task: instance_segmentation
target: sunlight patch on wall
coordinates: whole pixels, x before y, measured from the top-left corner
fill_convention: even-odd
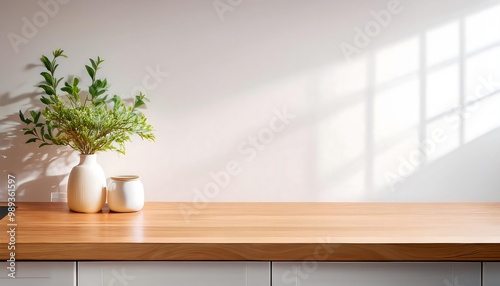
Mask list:
[[[377,86],[383,84],[393,81],[401,77],[413,74],[419,69],[419,41],[417,36],[411,38],[384,49],[379,52],[375,55],[375,83]]]
[[[448,60],[456,59],[459,55],[459,25],[458,21],[454,21],[454,22],[434,29],[426,33],[426,64],[428,68],[434,65],[440,64]]]
[[[480,99],[493,93],[500,90],[500,65],[497,64],[500,62],[500,48],[493,48],[488,50],[467,58],[465,62],[466,68],[465,92],[466,96],[465,99],[465,103],[470,103],[478,99]]]
[[[478,103],[476,107],[477,107],[469,117],[465,121],[465,142],[467,143],[499,127],[500,127],[500,96],[495,96],[483,100]]]
[[[435,117],[448,111],[452,108],[459,105],[459,72],[458,65],[457,63],[441,68],[440,69],[427,73],[426,99],[426,113],[428,119]]]
[[[454,150],[458,148],[460,144],[459,127],[459,118],[454,116],[447,116],[433,121],[427,124],[426,129],[426,139],[421,144],[422,148],[424,144],[428,144],[428,148],[425,154],[426,156],[426,164],[436,160]]]
[[[366,78],[367,71],[366,58],[361,56],[349,63],[342,63],[320,70],[318,77],[318,85],[319,101],[320,105],[333,103],[354,94],[358,94],[366,90],[367,84],[367,76]]]
[[[498,44],[500,41],[500,34],[498,31],[498,27],[500,27],[500,4],[469,16],[465,20],[465,32],[466,42],[465,49],[467,53],[476,51],[489,46]]]
[[[380,143],[389,140],[398,134],[404,132],[409,129],[414,128],[418,125],[419,119],[419,82],[415,75],[413,78],[381,92],[377,92],[375,97],[374,112],[374,133],[375,143]]]

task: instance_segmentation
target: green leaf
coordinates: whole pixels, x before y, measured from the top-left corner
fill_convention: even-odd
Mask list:
[[[51,140],[53,139],[51,134],[43,134],[45,135],[43,137],[47,140],[53,141]]]
[[[51,102],[50,100],[45,97],[42,96],[40,100],[40,101],[46,105],[50,104]]]
[[[24,132],[24,135],[34,135],[33,131],[32,130],[28,130]]]
[[[44,135],[46,136],[44,136],[47,140],[47,135],[49,135],[50,138],[53,136],[52,133],[52,127],[50,121],[46,121],[47,131],[49,133]],[[49,140],[53,140],[51,139],[49,139]]]
[[[56,49],[58,50],[53,51],[53,56],[56,58],[60,56],[67,58],[67,56],[63,54],[64,52],[64,50],[60,49]]]
[[[79,83],[79,79],[78,78],[74,78],[73,83],[73,87],[77,87]]]
[[[22,122],[23,121],[25,123],[26,123],[26,119],[25,119],[24,115],[20,109],[19,111],[19,116]]]
[[[54,136],[52,134],[52,128],[50,124],[50,122],[46,122],[46,123],[48,127],[48,134],[45,134],[45,138],[47,139],[47,135],[51,136],[50,137]],[[50,138],[49,140],[51,140]]]
[[[31,138],[25,142],[26,144],[29,143],[36,142],[37,140],[37,138]]]
[[[92,80],[93,79],[94,81],[95,74],[95,70],[90,67],[87,65],[85,65],[85,67],[88,73]]]
[[[94,70],[98,69],[97,68],[97,66],[94,60],[90,58],[91,59],[89,59],[91,63]]]
[[[41,59],[40,59],[46,68],[47,70],[51,71],[52,69],[52,65],[48,58],[46,56],[42,55]]]
[[[41,112],[37,112],[33,118],[34,119],[34,123],[37,124],[41,114]]]
[[[93,98],[95,97],[97,92],[96,91],[96,87],[95,89],[94,85],[90,85],[92,86],[89,86],[89,93],[92,97]]]
[[[39,85],[38,87],[42,88],[48,96],[49,95],[55,95],[55,93],[52,87],[47,85]]]
[[[135,109],[143,105],[144,105],[144,100],[143,102],[142,98],[138,97],[136,97],[136,99],[134,103],[133,109]]]
[[[50,85],[54,84],[53,83],[53,79],[51,75],[47,72],[41,72],[40,74],[44,77],[45,81]]]
[[[76,86],[74,86],[73,89],[73,93],[72,93],[75,100],[77,103],[79,100],[79,93],[80,89]]]
[[[49,143],[45,143],[45,142],[41,144],[40,143],[39,148],[40,148],[44,146],[51,145]]]
[[[66,87],[62,87],[61,90],[62,91],[66,92],[70,94],[72,93],[72,88],[68,86],[64,86]]]

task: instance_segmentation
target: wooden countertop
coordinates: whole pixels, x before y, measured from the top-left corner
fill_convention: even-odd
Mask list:
[[[500,260],[500,203],[210,203],[203,209],[187,218],[182,215],[180,206],[192,206],[186,203],[147,203],[142,211],[135,213],[111,213],[107,211],[94,214],[85,214],[70,212],[65,203],[18,203],[16,214],[16,260],[268,260],[279,261],[288,260],[369,261],[489,261]],[[9,258],[7,227],[8,221],[6,217],[0,221],[0,259],[5,260]]]

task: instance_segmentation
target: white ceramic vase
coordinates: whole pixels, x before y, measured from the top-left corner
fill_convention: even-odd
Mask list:
[[[142,209],[144,205],[144,189],[141,181],[139,176],[133,175],[129,175],[125,176],[119,176],[111,177],[111,181],[108,185],[108,205],[110,210],[116,212],[134,212],[138,211]]]
[[[106,199],[106,178],[103,170],[96,160],[96,154],[84,155],[80,154],[80,163],[71,170],[68,181],[67,192],[67,197],[68,207],[75,212],[92,213],[99,212],[104,206]]]

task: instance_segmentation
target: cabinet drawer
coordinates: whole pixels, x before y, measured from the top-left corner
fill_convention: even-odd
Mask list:
[[[483,286],[500,286],[500,262],[486,262],[484,263],[483,264]]]
[[[0,285],[13,286],[48,286],[61,285],[76,286],[76,262],[26,262],[22,261],[16,262],[15,269],[15,280],[7,275],[11,272],[6,268],[10,265],[3,260],[0,264],[1,269],[0,274]]]
[[[78,262],[78,274],[79,286],[111,286],[115,285],[140,286],[144,285],[153,286],[162,286],[166,285],[181,286],[196,286],[200,285],[207,286],[270,286],[270,262],[166,262],[160,261],[154,262],[143,262]]]
[[[286,285],[299,286],[324,286],[328,285],[343,286],[454,286],[462,285],[475,286],[481,286],[481,262],[451,263],[444,262],[434,263],[405,263],[387,262],[379,263],[375,262],[371,263],[350,263],[320,262],[310,261],[308,262],[277,262],[272,264],[272,286],[282,286]]]

